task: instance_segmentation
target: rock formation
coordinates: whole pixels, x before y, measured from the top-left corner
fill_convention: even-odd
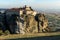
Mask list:
[[[45,17],[44,14],[39,13],[39,14],[36,15],[35,18],[38,23],[38,32],[44,32],[42,31],[46,32],[46,30],[49,31],[47,29],[48,25],[48,21]]]
[[[26,15],[25,22],[26,22],[26,26],[25,27],[26,33],[37,33],[38,32],[37,21],[36,21],[34,16],[32,15]]]
[[[6,29],[10,31],[9,32],[12,34],[19,33],[25,34],[26,33],[33,33],[44,32],[49,31],[48,26],[48,20],[46,19],[44,14],[38,13],[34,11],[31,7],[26,7],[26,5],[23,9],[19,8],[21,9],[17,11],[18,10],[9,10],[4,13],[5,14],[4,18],[4,22],[3,22],[5,26]],[[0,24],[1,24],[1,23],[0,22]]]

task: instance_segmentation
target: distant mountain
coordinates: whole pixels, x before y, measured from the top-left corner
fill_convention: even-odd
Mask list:
[[[54,27],[60,27],[60,15],[56,14],[45,14],[45,17],[48,19],[49,23],[50,28],[51,26]]]
[[[37,10],[39,12],[50,13],[54,13],[57,14],[55,13],[60,14],[60,9],[34,9]]]
[[[0,12],[2,13],[6,12],[4,11],[8,9],[6,9],[0,8]]]

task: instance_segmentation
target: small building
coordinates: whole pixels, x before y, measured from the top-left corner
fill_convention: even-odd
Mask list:
[[[33,10],[30,6],[26,6],[22,8],[20,8],[20,15],[25,14],[27,15],[30,14],[35,16],[37,13],[37,12]]]

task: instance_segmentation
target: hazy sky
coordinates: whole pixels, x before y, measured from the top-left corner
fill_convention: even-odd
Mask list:
[[[49,9],[60,9],[60,0],[0,0],[0,8],[7,8],[18,7],[26,5],[31,6],[34,8],[38,8]]]

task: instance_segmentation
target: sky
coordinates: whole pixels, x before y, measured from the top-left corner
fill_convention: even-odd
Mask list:
[[[41,9],[39,8],[44,9],[60,9],[60,0],[0,0],[0,8],[10,8],[17,7],[21,7],[25,5],[31,6],[32,8],[36,8]]]

